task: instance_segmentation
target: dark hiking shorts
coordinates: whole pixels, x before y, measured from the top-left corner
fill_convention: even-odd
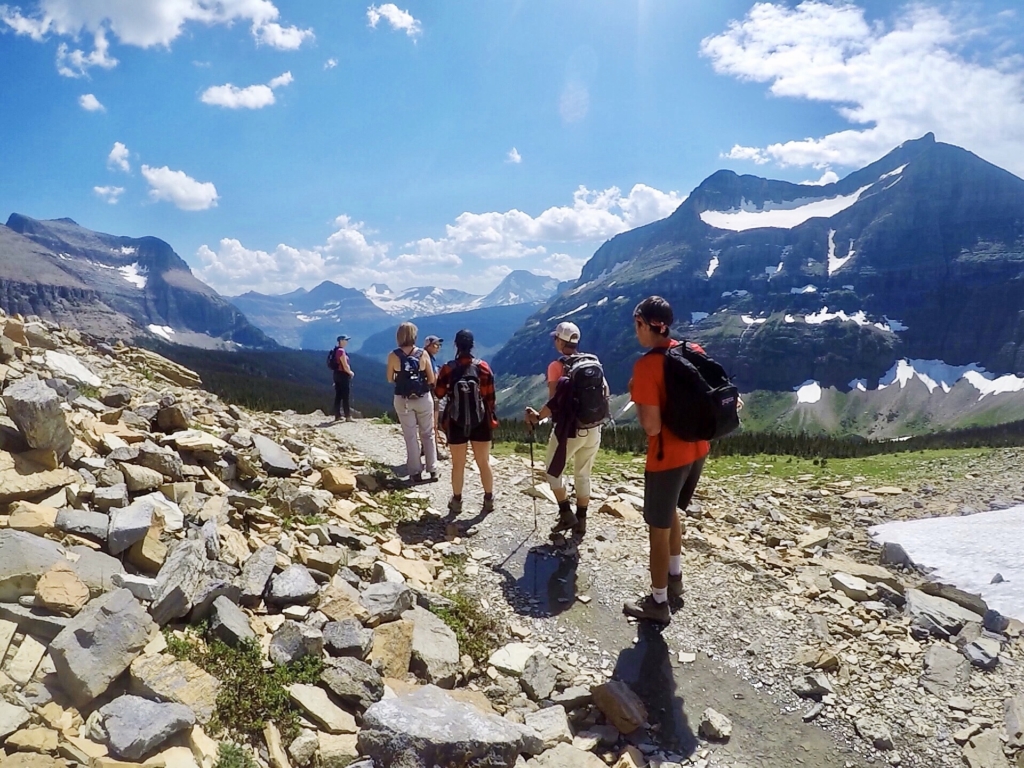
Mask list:
[[[665,529],[671,528],[674,514],[677,508],[685,512],[691,500],[700,477],[704,463],[704,458],[690,464],[677,468],[655,472],[645,471],[644,518],[648,525],[654,528]]]
[[[458,428],[451,428],[446,431],[447,441],[449,445],[457,445],[466,444],[470,442],[491,442],[493,437],[493,429],[488,421],[477,426],[467,435]]]

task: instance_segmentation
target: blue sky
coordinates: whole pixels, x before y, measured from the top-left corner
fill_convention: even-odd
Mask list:
[[[507,2],[415,0],[381,5],[284,0],[0,0],[0,216],[15,211],[39,218],[68,216],[97,231],[165,238],[201,277],[228,296],[253,289],[274,294],[329,279],[360,288],[380,279],[396,287],[433,284],[486,292],[511,269],[525,268],[569,279],[604,240],[618,232],[665,216],[706,176],[721,167],[796,181],[834,178],[929,130],[1019,174],[1024,173],[1024,64],[1020,15],[1013,0],[947,3],[842,2],[760,3],[732,0],[558,0]]]

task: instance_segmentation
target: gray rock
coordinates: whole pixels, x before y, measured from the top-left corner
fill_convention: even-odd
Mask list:
[[[277,553],[273,546],[267,545],[254,552],[243,565],[239,583],[241,589],[240,604],[249,606],[258,604],[262,599],[268,583],[275,567]]]
[[[159,409],[157,416],[157,425],[160,430],[164,432],[172,432],[187,429],[189,428],[190,410],[182,404],[176,404]]]
[[[107,541],[110,554],[118,554],[129,548],[133,544],[144,539],[151,526],[154,510],[154,503],[148,499],[139,499],[131,504],[122,508],[114,508],[110,510],[110,514]]]
[[[183,476],[183,460],[177,452],[167,446],[159,446],[148,440],[138,446],[138,454],[137,463],[144,467],[154,470],[175,480],[181,480]]]
[[[920,585],[920,591],[932,596],[939,597],[954,603],[966,610],[983,616],[988,610],[988,605],[980,595],[967,592],[953,586],[939,582],[926,582]]]
[[[194,540],[183,540],[174,544],[169,551],[166,559],[157,576],[157,591],[150,611],[155,621],[162,626],[173,619],[185,616],[191,609],[203,579],[207,560],[203,542]]]
[[[210,615],[210,628],[214,635],[230,645],[234,645],[244,642],[256,642],[256,634],[252,629],[247,616],[238,606],[225,596],[219,596],[213,602]]]
[[[107,540],[109,525],[109,517],[101,512],[97,512],[65,508],[59,510],[54,526],[61,531],[93,539],[102,542]]]
[[[1005,756],[999,731],[995,728],[988,728],[971,737],[970,741],[964,746],[962,754],[964,764],[969,768],[1008,768],[1008,762]],[[1020,766],[1021,762],[1019,758],[1015,765]]]
[[[403,612],[407,611],[412,607],[414,598],[412,591],[405,584],[383,583],[369,585],[360,595],[360,602],[367,610],[370,615],[369,625],[374,626],[378,624],[398,620]]]
[[[728,741],[731,736],[733,725],[729,718],[710,707],[703,711],[700,721],[698,730],[701,735],[710,740],[719,741]]]
[[[73,547],[69,550],[72,556],[78,558],[70,564],[77,576],[89,587],[91,596],[96,597],[117,587],[113,580],[115,575],[124,573],[124,568],[119,560],[102,552],[95,551],[83,545]]]
[[[319,740],[316,733],[308,730],[303,730],[287,747],[288,754],[295,765],[301,768],[311,763],[319,747]]]
[[[411,610],[403,613],[401,618],[412,620],[414,625],[412,655],[410,669],[418,677],[428,683],[432,683],[442,688],[453,688],[461,666],[461,658],[458,640],[454,632],[436,615],[415,605]]]
[[[261,435],[253,434],[252,439],[264,469],[271,477],[287,477],[292,475],[298,468],[290,453],[273,441]]]
[[[375,765],[408,768],[430,768],[443,765],[458,765],[467,768],[489,768],[514,765],[519,754],[538,754],[544,749],[541,740],[532,730],[494,715],[486,715],[473,706],[456,701],[437,686],[428,685],[409,694],[377,702],[364,713],[363,727],[358,736],[359,752],[373,759]]]
[[[963,646],[962,652],[966,659],[974,666],[988,670],[994,669],[999,663],[999,655],[1001,648],[1000,642],[990,637],[983,636]]]
[[[382,678],[369,664],[351,657],[342,657],[330,661],[321,674],[321,680],[338,698],[342,703],[355,707],[360,713],[384,697],[384,683]]]
[[[957,652],[943,645],[933,644],[928,649],[925,655],[923,672],[919,682],[926,691],[936,696],[946,696],[967,681],[969,673],[969,667],[964,658]]]
[[[112,466],[106,466],[95,472],[96,484],[101,487],[111,487],[123,485],[127,488],[125,481],[125,474],[119,469]]]
[[[102,391],[100,399],[103,404],[111,408],[122,408],[130,405],[132,397],[132,392],[128,387],[120,386],[114,386]]]
[[[882,546],[880,561],[882,565],[892,565],[913,568],[913,562],[903,547],[899,544],[895,542],[885,542]]]
[[[150,617],[141,605],[127,589],[119,589],[90,602],[50,644],[49,651],[61,685],[76,706],[82,707],[104,692],[141,652],[155,627]]]
[[[888,727],[880,721],[874,718],[867,717],[856,720],[855,725],[858,734],[863,738],[873,744],[874,747],[879,750],[889,750],[893,749],[893,741],[891,733]]]
[[[533,729],[540,737],[545,749],[550,749],[561,743],[571,743],[573,736],[565,709],[561,705],[556,705],[525,714],[525,722],[526,726]]]
[[[292,564],[279,574],[273,577],[268,595],[268,602],[280,605],[301,604],[307,603],[315,597],[319,590],[317,584],[306,567],[299,564]]]
[[[211,574],[211,567],[215,563],[209,562],[207,569],[207,575],[203,577],[193,597],[193,605],[189,621],[193,623],[207,619],[212,609],[213,604],[218,598],[225,597],[233,603],[237,603],[240,597],[240,589],[231,577],[224,579]]]
[[[20,596],[33,595],[38,579],[56,563],[64,559],[64,551],[56,542],[22,531],[0,530],[0,602],[16,602]]]
[[[803,698],[821,698],[822,696],[835,693],[835,690],[825,674],[820,672],[810,674],[800,675],[793,678],[791,688],[795,694]]]
[[[606,764],[591,752],[579,749],[569,744],[561,743],[555,747],[532,759],[521,763],[516,763],[517,767],[521,765],[525,768],[606,768]],[[677,768],[678,763],[659,762],[658,764],[667,768]]]
[[[18,730],[30,720],[31,716],[27,710],[21,707],[9,703],[0,697],[0,744],[8,736]]]
[[[1014,750],[1024,748],[1024,695],[1019,695],[1013,698],[1007,698],[1004,702],[1004,723],[1009,747]]]
[[[157,587],[157,582],[155,579],[143,576],[125,573],[113,574],[112,580],[113,584],[116,588],[127,588],[137,599],[150,602],[154,599]]]
[[[18,625],[19,630],[23,633],[32,635],[47,641],[51,641],[61,633],[71,620],[55,614],[45,609],[21,605],[17,603],[0,603],[0,620],[9,621]]]
[[[41,380],[25,378],[10,385],[4,390],[3,399],[7,409],[7,414],[14,422],[30,447],[45,450],[52,450],[60,457],[64,456],[72,446],[74,438],[67,424],[66,417],[60,405],[60,397]]]
[[[287,620],[274,632],[271,640],[269,652],[270,660],[276,664],[284,665],[292,663],[306,656],[320,656],[323,651],[323,633],[312,627]]]
[[[572,686],[560,692],[555,692],[551,695],[551,699],[554,703],[563,705],[566,709],[570,711],[589,704],[592,700],[592,695],[589,688],[581,686]]]
[[[980,624],[983,620],[983,615],[969,610],[945,598],[928,594],[918,589],[907,589],[906,594],[906,611],[918,624],[927,628],[931,634],[946,640],[957,633],[969,622],[976,622]]]
[[[119,484],[108,487],[98,487],[94,490],[93,497],[93,506],[100,512],[106,513],[115,508],[120,508],[128,506],[128,495],[127,486],[123,484]]]
[[[369,655],[373,642],[373,634],[372,630],[364,628],[360,622],[352,617],[341,621],[332,621],[324,625],[322,629],[324,637],[325,648],[331,656],[351,657],[363,660]]]
[[[542,652],[536,652],[528,659],[520,679],[520,683],[525,693],[534,701],[549,699],[554,689],[559,672]]]
[[[176,734],[191,728],[196,722],[194,714],[184,705],[172,703],[159,703],[133,695],[124,695],[99,709],[107,735],[111,753],[126,760],[139,761]]]
[[[160,487],[164,481],[164,477],[161,472],[147,467],[124,463],[121,468],[129,493],[141,493],[153,491]]]

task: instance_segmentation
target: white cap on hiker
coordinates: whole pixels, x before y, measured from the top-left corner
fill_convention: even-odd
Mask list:
[[[581,334],[579,327],[575,324],[571,322],[561,322],[551,334],[552,337],[573,344],[578,344],[580,340]]]

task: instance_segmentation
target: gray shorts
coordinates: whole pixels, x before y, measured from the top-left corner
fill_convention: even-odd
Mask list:
[[[665,529],[671,528],[674,515],[677,509],[686,510],[692,498],[704,465],[704,458],[690,464],[677,468],[655,472],[645,471],[644,509],[644,518],[648,525],[654,528]]]

